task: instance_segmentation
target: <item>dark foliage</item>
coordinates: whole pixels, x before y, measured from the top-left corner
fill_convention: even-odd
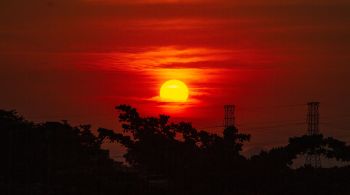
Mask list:
[[[350,194],[350,167],[320,168],[314,168],[307,166],[294,170],[290,167],[298,155],[317,154],[342,161],[350,161],[350,147],[344,142],[331,138],[325,138],[321,135],[296,137],[290,138],[288,145],[271,149],[247,159],[241,153],[244,142],[249,141],[251,135],[241,134],[236,127],[226,128],[221,135],[196,130],[190,123],[181,122],[177,123],[169,122],[169,116],[161,115],[157,117],[141,117],[136,109],[126,105],[121,105],[115,108],[120,111],[119,119],[122,124],[123,132],[119,133],[103,128],[98,129],[97,135],[93,134],[89,125],[73,127],[66,122],[49,122],[37,124],[27,121],[12,111],[0,111],[0,122],[2,154],[0,185],[2,194],[78,194],[177,194],[248,194],[287,194]],[[126,167],[110,159],[107,150],[101,149],[101,144],[107,142],[118,142],[128,149],[124,156],[130,167]]]
[[[1,194],[31,194],[35,195],[46,194],[89,194],[93,195],[104,194],[108,194],[113,191],[117,191],[124,194],[139,194],[136,190],[140,188],[143,184],[135,175],[124,171],[121,166],[109,158],[108,151],[101,149],[101,140],[92,133],[89,125],[85,125],[77,127],[73,127],[65,122],[48,122],[41,124],[35,124],[25,120],[13,111],[4,111],[0,110],[1,147],[0,186]]]
[[[234,126],[225,129],[222,136],[202,131],[198,131],[189,123],[169,123],[169,117],[161,115],[157,118],[151,117],[141,117],[135,108],[125,105],[121,105],[115,108],[121,112],[119,118],[125,133],[115,133],[111,130],[100,129],[101,139],[107,139],[121,143],[128,149],[125,157],[129,163],[139,171],[147,175],[159,175],[169,183],[167,194],[229,194],[233,193],[238,194],[344,194],[350,193],[350,187],[345,183],[350,182],[350,178],[340,172],[349,172],[349,167],[326,169],[315,169],[311,167],[306,167],[296,170],[289,168],[298,155],[313,154],[319,154],[329,158],[334,158],[345,161],[349,161],[350,147],[346,143],[330,138],[325,138],[321,135],[296,137],[290,138],[289,144],[283,147],[274,148],[269,151],[264,151],[259,154],[247,159],[240,154],[244,142],[250,139],[250,135],[240,134]]]

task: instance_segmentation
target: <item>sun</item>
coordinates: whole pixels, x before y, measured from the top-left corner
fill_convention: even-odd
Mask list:
[[[162,102],[186,102],[188,98],[189,94],[189,92],[188,88],[185,83],[179,80],[168,80],[161,86],[160,91],[160,98]]]

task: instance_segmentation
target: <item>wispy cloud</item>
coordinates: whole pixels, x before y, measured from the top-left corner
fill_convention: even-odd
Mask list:
[[[213,69],[211,70],[240,67],[267,64],[277,60],[277,57],[262,51],[246,50],[235,50],[237,51],[221,49],[200,47],[190,47],[186,48],[182,47],[170,46],[168,47],[147,48],[140,51],[124,52],[116,52],[105,54],[105,56],[99,64],[101,66],[106,69],[142,71],[157,71],[161,68],[170,69]]]
[[[171,68],[171,65],[174,65],[175,69],[179,67],[176,65],[182,64],[185,68],[187,64],[210,61],[223,61],[228,60],[230,51],[222,50],[207,48],[181,48],[173,46],[168,47],[150,48],[140,52],[126,53],[115,53],[111,54],[111,59],[116,68],[125,68],[137,70],[141,69],[144,70],[164,67]],[[191,68],[190,66],[186,68]]]

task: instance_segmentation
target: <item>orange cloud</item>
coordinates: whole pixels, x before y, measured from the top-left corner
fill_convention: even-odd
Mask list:
[[[174,64],[174,68],[178,68],[179,63],[183,65],[182,67],[186,68],[186,64],[202,62],[213,61],[224,61],[230,59],[229,55],[230,51],[210,48],[183,48],[172,46],[167,47],[148,48],[143,51],[127,53],[128,52],[123,52],[111,53],[108,59],[109,63],[101,63],[104,64],[113,64],[113,67],[106,67],[104,68],[117,69],[140,70],[147,70],[161,68],[165,67],[170,69]],[[194,68],[189,66],[188,68]]]

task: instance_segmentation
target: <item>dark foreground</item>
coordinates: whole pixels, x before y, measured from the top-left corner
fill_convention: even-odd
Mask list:
[[[325,138],[321,135],[297,137],[291,138],[288,145],[267,151],[247,159],[240,154],[243,144],[250,139],[249,135],[239,133],[235,126],[225,129],[222,136],[194,129],[189,123],[168,123],[169,117],[162,115],[158,118],[148,117],[141,117],[133,107],[122,105],[116,108],[121,111],[119,118],[123,125],[124,133],[117,133],[109,129],[99,128],[97,134],[93,134],[89,125],[73,127],[66,122],[48,122],[40,124],[36,124],[26,120],[12,111],[0,111],[1,152],[0,171],[0,194],[43,195],[58,195],[151,194],[172,194],[176,195],[185,194],[211,194],[215,195],[226,194],[250,195],[293,194],[350,194],[350,167],[332,168],[315,168],[307,166],[295,170],[290,168],[292,161],[298,155],[313,154],[345,161],[350,161],[350,147],[343,142],[330,138]],[[103,142],[119,142],[128,149],[124,156],[129,166],[123,165],[110,159],[107,151],[100,148]]]

